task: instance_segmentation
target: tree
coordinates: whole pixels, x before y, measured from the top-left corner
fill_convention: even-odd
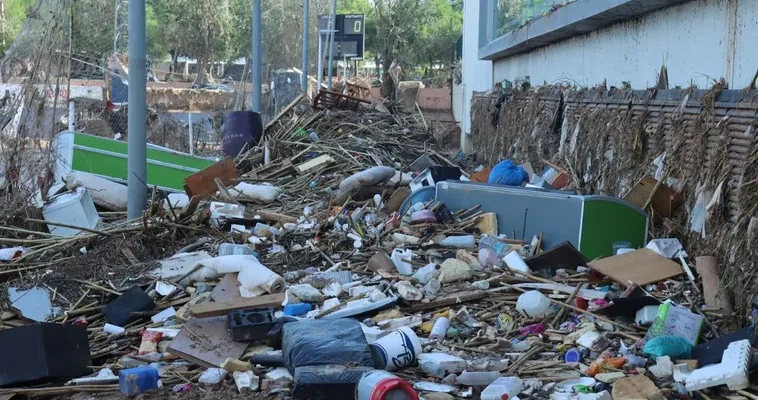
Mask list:
[[[0,53],[4,53],[9,47],[20,31],[21,28],[26,19],[28,8],[32,6],[35,0],[0,0]]]
[[[216,60],[225,60],[228,56],[228,44],[231,37],[232,21],[229,4],[229,0],[206,1],[186,0],[163,0],[165,5],[174,44],[174,57],[180,54],[197,59],[197,75],[194,84],[201,86],[205,84],[206,78],[206,66]]]
[[[416,65],[429,65],[424,76],[429,76],[432,70],[436,64],[446,64],[451,58],[454,42],[460,37],[463,24],[462,10],[459,9],[460,5],[454,1],[446,0],[425,0],[423,21],[418,36],[419,40],[415,41],[414,51],[411,55]]]

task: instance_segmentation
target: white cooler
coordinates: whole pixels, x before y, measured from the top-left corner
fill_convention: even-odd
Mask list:
[[[72,191],[52,198],[49,202],[43,209],[43,215],[46,221],[60,223],[83,228],[96,229],[100,222],[100,217],[96,210],[93,200],[85,188],[80,187]],[[50,233],[56,236],[73,236],[81,232],[81,230],[48,224],[48,228]]]

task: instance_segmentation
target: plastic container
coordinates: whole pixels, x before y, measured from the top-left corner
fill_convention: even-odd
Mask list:
[[[388,372],[380,370],[375,370],[364,374],[358,384],[355,397],[356,400],[418,400],[418,396],[416,392],[410,384],[404,380]]]
[[[296,304],[289,304],[284,307],[284,315],[289,316],[298,316],[303,315],[307,313],[312,310],[312,306],[308,303],[298,303]]]
[[[523,293],[519,297],[516,306],[516,310],[532,318],[540,318],[549,314],[551,305],[552,303],[547,296],[538,291],[534,290]]]
[[[399,249],[395,248],[392,253],[391,258],[396,268],[399,273],[408,276],[413,274],[413,270],[412,265],[408,262],[403,260],[411,260],[414,254],[413,251],[406,249]]]
[[[404,326],[379,339],[371,345],[371,350],[375,360],[380,360],[385,365],[384,369],[388,371],[393,371],[407,367],[413,366],[417,364],[417,354],[421,354],[422,348],[420,340],[412,329]]]
[[[505,257],[505,261],[508,267],[513,270],[519,271],[525,273],[529,273],[531,272],[528,266],[518,252],[512,251],[507,255]]]
[[[43,209],[43,215],[45,220],[49,222],[55,222],[83,228],[96,229],[100,222],[100,218],[93,201],[87,190],[82,187],[78,187],[75,191],[63,194],[54,198]],[[56,236],[74,236],[82,231],[78,229],[65,227],[50,224],[48,227],[49,232]]]
[[[456,379],[456,384],[460,385],[469,386],[485,386],[489,385],[498,379],[502,377],[501,373],[497,371],[479,371],[471,372],[463,371]]]
[[[413,274],[413,278],[417,280],[422,284],[427,284],[430,280],[439,278],[440,272],[440,265],[432,263],[421,268]]]
[[[443,352],[435,352],[431,353],[425,353],[418,356],[419,360],[419,364],[423,371],[428,375],[439,378],[443,378],[450,374],[458,374],[465,370],[467,366],[467,361],[460,358]]]
[[[511,250],[509,245],[501,241],[496,237],[487,236],[480,239],[479,246],[480,250],[484,249],[488,249],[492,251],[496,254],[498,259],[501,259],[507,255]]]
[[[637,311],[635,319],[636,324],[642,326],[651,324],[656,320],[659,308],[659,305],[648,305]]]
[[[229,243],[222,243],[219,247],[218,254],[219,256],[234,255],[253,255],[255,250],[246,245],[233,244]]]
[[[588,355],[588,351],[586,349],[576,348],[572,348],[567,351],[565,355],[565,361],[568,363],[577,363],[582,361],[582,359]]]
[[[493,382],[482,391],[481,400],[507,400],[516,397],[523,389],[523,381],[517,377],[501,377]]]
[[[447,331],[450,326],[450,322],[448,318],[444,317],[439,317],[435,322],[431,331],[430,338],[432,340],[441,340],[445,339]]]
[[[155,368],[148,366],[144,366],[134,368],[121,370],[119,373],[119,386],[120,392],[128,396],[135,396],[149,390],[158,388],[159,374]]]
[[[467,235],[463,236],[451,236],[446,238],[440,242],[440,245],[448,247],[469,248],[475,248],[476,246],[475,241],[475,237],[472,235]]]

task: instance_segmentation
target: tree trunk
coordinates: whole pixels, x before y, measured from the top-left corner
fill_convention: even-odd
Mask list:
[[[382,81],[381,94],[385,99],[395,100],[395,83],[392,77],[390,69],[391,68],[392,58],[385,54],[382,61],[383,76]]]
[[[193,84],[194,85],[201,88],[205,83],[206,77],[206,73],[205,69],[206,65],[206,62],[204,58],[198,58],[197,63],[197,75],[195,80]]]

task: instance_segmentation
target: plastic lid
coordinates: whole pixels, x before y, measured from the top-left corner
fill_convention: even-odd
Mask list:
[[[372,392],[369,400],[393,400],[398,399],[418,400],[418,395],[408,382],[399,378],[392,378],[390,379],[384,379],[377,383]]]

